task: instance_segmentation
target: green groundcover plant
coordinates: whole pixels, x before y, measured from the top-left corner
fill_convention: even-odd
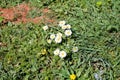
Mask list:
[[[120,22],[119,24],[120,18],[119,19],[120,6],[119,8],[120,1],[118,0],[65,0],[29,0],[25,0],[25,2],[29,2],[31,6],[37,7],[39,9],[47,7],[53,11],[53,14],[50,14],[51,18],[55,16],[57,20],[56,19],[57,24],[48,24],[50,23],[42,24],[35,24],[31,23],[23,24],[14,24],[10,22],[6,23],[5,25],[1,24],[0,25],[0,80],[119,80],[120,78]],[[4,8],[19,4],[23,2],[22,0],[0,0],[0,6]],[[38,10],[37,9],[29,13],[32,14],[27,16],[33,17],[34,15],[38,16],[43,14],[39,13],[37,14]],[[0,17],[0,24],[3,20],[2,16]]]
[[[16,25],[9,23],[8,27],[7,27],[5,28],[1,28],[1,39],[2,41],[7,43],[7,46],[3,46],[0,51],[2,56],[5,58],[1,57],[0,70],[0,79],[3,80],[16,80],[20,79],[27,80],[44,80],[42,79],[49,80],[54,80],[52,79],[59,80],[71,80],[82,80],[80,79],[86,80],[91,79],[89,80],[98,79],[114,79],[115,76],[119,75],[119,72],[114,73],[117,75],[113,75],[115,70],[117,70],[112,67],[116,67],[118,71],[119,69],[119,65],[118,67],[119,62],[111,62],[115,65],[112,66],[110,62],[106,60],[111,58],[108,54],[107,58],[104,54],[109,52],[104,52],[107,51],[103,49],[104,45],[103,45],[96,43],[95,42],[96,46],[92,45],[94,41],[90,41],[98,38],[96,37],[94,38],[88,35],[89,39],[88,40],[84,40],[87,38],[80,34],[83,34],[77,30],[76,29],[72,24],[68,24],[68,22],[64,21],[59,21],[57,25],[52,26],[46,25],[34,25],[31,23],[24,25],[25,24]],[[118,52],[110,51],[109,53],[114,57],[115,57],[114,53],[118,54]],[[101,47],[95,47],[98,46],[101,45]],[[12,26],[12,29],[10,28],[9,27]],[[119,59],[119,56],[116,58]],[[87,44],[87,46],[85,45],[83,44]],[[119,47],[115,47],[118,48],[119,50]]]

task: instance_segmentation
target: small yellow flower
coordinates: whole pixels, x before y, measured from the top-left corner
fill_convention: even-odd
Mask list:
[[[71,74],[70,77],[71,80],[75,80],[76,79],[76,75],[75,74]]]
[[[42,49],[41,52],[42,56],[43,55],[47,54],[47,50],[46,49]]]
[[[98,7],[102,5],[102,2],[100,1],[99,0],[96,4]]]

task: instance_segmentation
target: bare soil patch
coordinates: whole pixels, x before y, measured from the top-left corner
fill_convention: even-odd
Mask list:
[[[29,6],[29,4],[21,3],[23,4],[18,5],[14,7],[8,8],[0,8],[0,16],[4,18],[3,22],[2,23],[4,24],[10,21],[10,22],[15,23],[22,23],[20,22],[25,23],[31,22],[34,23],[42,23],[40,22],[45,23],[53,23],[55,20],[52,18],[51,20],[50,16],[47,15],[53,12],[51,10],[47,8],[43,9],[40,10],[43,15],[41,16],[40,16],[33,18],[27,18],[28,13],[33,9],[35,8]]]

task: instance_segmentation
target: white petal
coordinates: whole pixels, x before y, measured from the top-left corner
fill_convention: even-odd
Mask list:
[[[60,49],[58,48],[54,51],[54,55],[59,55],[60,51]]]
[[[60,27],[64,25],[65,25],[66,22],[63,20],[64,21],[59,21],[59,25]]]
[[[59,57],[64,58],[67,56],[67,55],[65,51],[60,51],[59,56]]]
[[[43,29],[45,32],[48,28],[48,26],[44,26]]]
[[[72,33],[72,31],[70,30],[65,30],[65,34],[66,36],[70,36]]]
[[[50,39],[54,40],[53,39],[55,38],[55,34],[51,34],[50,37]]]

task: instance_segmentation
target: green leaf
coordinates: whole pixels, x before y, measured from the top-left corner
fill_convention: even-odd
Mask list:
[[[4,19],[4,18],[0,16],[0,24]]]

